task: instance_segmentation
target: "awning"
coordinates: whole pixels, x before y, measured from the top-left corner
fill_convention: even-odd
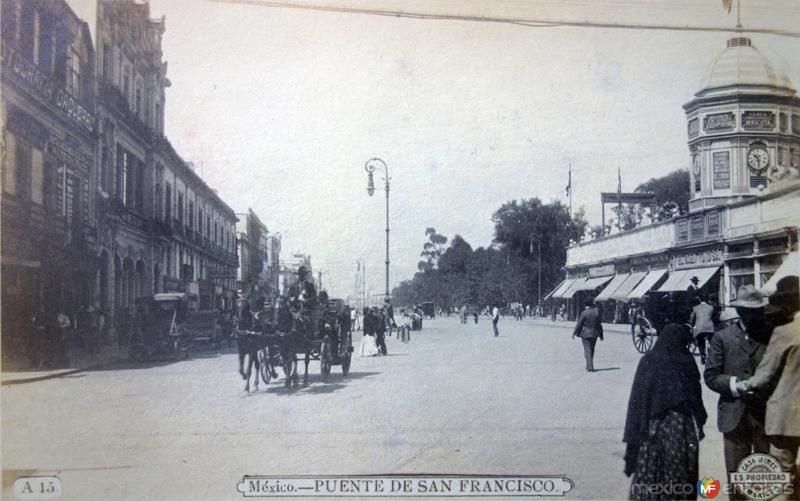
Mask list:
[[[719,266],[696,268],[681,270],[671,273],[666,281],[658,290],[662,292],[677,291],[686,291],[691,284],[690,279],[696,276],[698,280],[697,288],[702,288],[719,269]]]
[[[572,297],[576,292],[581,291],[592,291],[604,285],[610,281],[614,277],[610,276],[606,276],[604,277],[593,277],[587,278],[581,282],[577,282],[568,292],[568,297]]]
[[[788,254],[784,259],[782,263],[762,288],[762,294],[770,295],[776,292],[777,282],[781,279],[787,276],[792,275],[800,276],[800,253],[796,251]]]
[[[628,300],[628,296],[648,273],[649,272],[634,272],[627,277],[623,284],[619,286],[617,290],[612,293],[610,297],[615,300],[624,302]]]
[[[552,295],[553,297],[554,293],[560,289],[566,281],[567,280],[564,280],[556,287],[551,290],[542,300],[543,301],[548,300]]]
[[[656,270],[651,270],[627,296],[627,299],[640,299],[653,288],[658,281],[662,278],[667,271],[666,269],[660,269]],[[658,289],[663,291],[663,286],[662,289]]]
[[[579,278],[574,280],[570,287],[563,291],[561,297],[565,299],[572,298],[577,291],[580,286],[586,282],[586,278]]]
[[[613,278],[609,284],[605,287],[595,299],[596,300],[605,300],[612,299],[611,295],[621,286],[630,275],[628,274],[616,274]]]
[[[573,285],[576,279],[567,279],[562,282],[560,286],[554,292],[551,297],[554,298],[562,298],[565,291],[572,285]]]

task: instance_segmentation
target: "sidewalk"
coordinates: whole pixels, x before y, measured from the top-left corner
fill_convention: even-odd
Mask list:
[[[70,349],[68,355],[69,363],[64,367],[49,369],[33,369],[27,367],[27,361],[14,360],[3,363],[1,379],[3,385],[19,384],[39,381],[66,376],[87,370],[105,366],[127,359],[127,347],[111,346],[102,346],[96,354],[90,356],[85,350],[78,348]]]
[[[528,317],[526,319],[538,325],[543,325],[551,327],[562,327],[568,329],[574,329],[575,325],[575,321],[561,321],[559,320],[553,321],[548,318],[536,317]],[[612,332],[622,334],[630,335],[631,331],[631,327],[629,323],[621,324],[604,323],[602,324],[604,332]],[[513,321],[513,317],[510,317]]]

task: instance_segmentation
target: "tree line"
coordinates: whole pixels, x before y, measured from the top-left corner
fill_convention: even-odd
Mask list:
[[[406,306],[432,300],[437,308],[453,308],[465,305],[479,306],[500,305],[516,302],[534,305],[563,279],[567,248],[571,241],[580,241],[589,226],[582,207],[570,217],[568,207],[558,201],[544,203],[538,198],[508,201],[493,213],[494,235],[490,246],[474,248],[457,233],[451,239],[430,227],[425,230],[427,239],[420,254],[418,270],[413,277],[400,283],[392,292],[395,304]],[[688,211],[688,171],[674,171],[663,178],[654,178],[638,186],[636,191],[651,191],[656,193],[656,203],[651,207],[624,207],[622,217],[624,230],[642,222],[642,213],[646,209],[652,221],[663,220]],[[678,185],[685,185],[682,191]]]

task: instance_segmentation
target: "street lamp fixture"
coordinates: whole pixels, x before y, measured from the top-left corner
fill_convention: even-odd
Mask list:
[[[385,187],[386,201],[386,225],[385,230],[386,234],[385,283],[385,297],[389,298],[390,294],[389,285],[389,267],[390,263],[389,254],[389,204],[390,182],[390,177],[388,168],[385,162],[379,158],[372,158],[365,163],[365,170],[368,175],[368,179],[367,192],[370,197],[374,195],[375,190],[373,174],[376,168],[383,171]]]

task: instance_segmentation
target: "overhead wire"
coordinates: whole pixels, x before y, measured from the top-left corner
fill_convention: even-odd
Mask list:
[[[500,23],[539,28],[569,27],[611,29],[677,31],[700,32],[730,32],[766,34],[796,38],[800,38],[800,32],[779,29],[763,28],[733,28],[717,26],[653,24],[637,23],[614,23],[591,21],[545,20],[510,17],[498,17],[446,14],[436,14],[350,7],[266,0],[205,0],[212,2],[266,7],[305,10],[324,12],[367,15],[424,20],[446,20]]]

